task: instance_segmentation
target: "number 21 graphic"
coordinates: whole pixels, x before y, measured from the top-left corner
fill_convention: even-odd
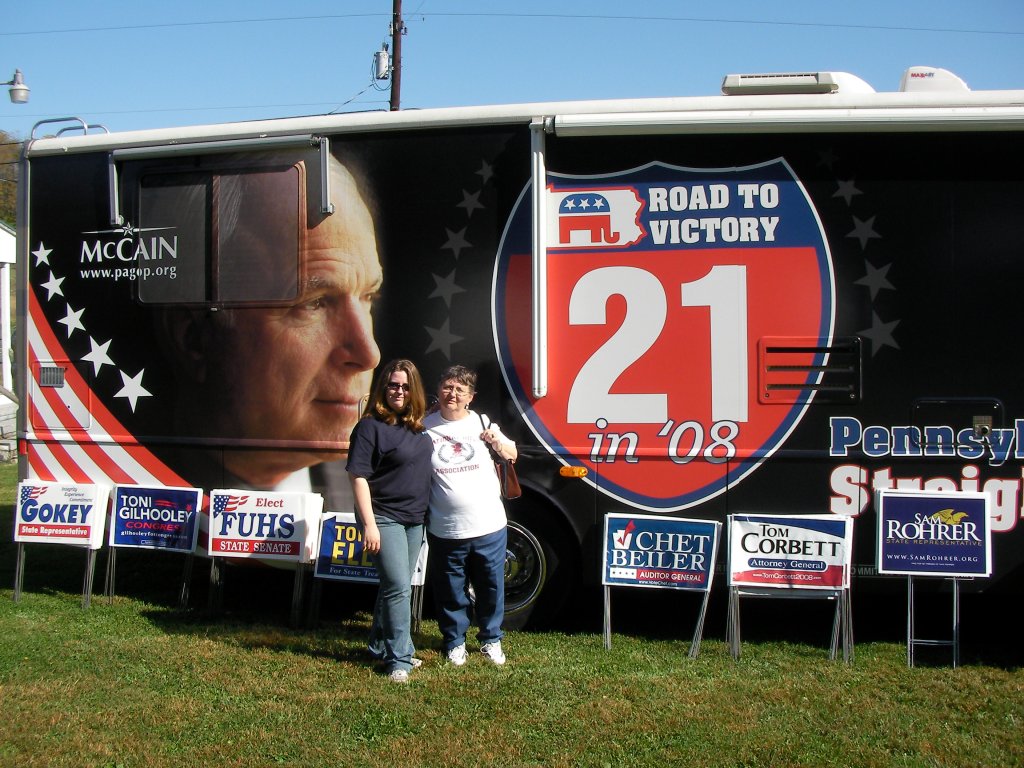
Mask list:
[[[626,314],[621,326],[582,366],[568,394],[567,422],[594,424],[599,418],[615,423],[660,424],[668,419],[668,395],[664,392],[612,393],[611,389],[619,376],[648,351],[664,332],[668,309],[668,299],[660,281],[647,270],[636,267],[616,266],[599,268],[585,274],[573,288],[569,304],[569,325],[603,325],[607,322],[606,303],[610,297],[620,294],[626,301]],[[680,305],[684,307],[708,307],[710,311],[712,421],[746,422],[748,418],[748,349],[746,267],[739,265],[716,265],[701,279],[680,285]]]

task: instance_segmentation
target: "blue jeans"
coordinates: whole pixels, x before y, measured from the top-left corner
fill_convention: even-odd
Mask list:
[[[481,644],[502,639],[501,625],[504,617],[504,576],[507,532],[505,527],[494,533],[468,539],[446,539],[428,535],[430,551],[432,581],[438,613],[438,625],[443,638],[444,653],[464,643],[470,626],[468,585],[472,584],[475,594],[475,613],[479,629],[477,637]]]
[[[423,538],[423,524],[406,525],[376,514],[375,520],[380,533],[381,549],[373,558],[379,577],[379,585],[368,646],[371,654],[383,661],[386,673],[399,669],[409,671],[412,667],[411,660],[415,650],[411,634],[411,578]]]

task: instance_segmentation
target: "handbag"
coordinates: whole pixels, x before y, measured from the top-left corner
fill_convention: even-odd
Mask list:
[[[522,493],[513,461],[503,457],[489,444],[487,444],[499,482],[501,497],[510,500],[519,498]],[[484,424],[482,415],[478,413],[478,417],[484,430],[488,428]]]

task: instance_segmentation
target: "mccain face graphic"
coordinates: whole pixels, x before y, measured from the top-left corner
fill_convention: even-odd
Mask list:
[[[758,356],[765,339],[778,339],[810,351],[798,353],[800,363],[819,365],[833,334],[835,310],[834,268],[820,220],[799,180],[784,159],[742,168],[697,170],[654,163],[602,177],[574,177],[549,174],[547,188],[548,395],[538,400],[531,395],[532,357],[524,329],[531,327],[530,202],[525,190],[508,221],[496,266],[494,308],[497,345],[509,387],[526,422],[541,442],[563,462],[588,468],[588,481],[608,495],[642,509],[665,512],[695,506],[739,482],[776,451],[800,421],[811,398],[772,402],[759,395]],[[820,374],[811,372],[801,383],[815,383]]]

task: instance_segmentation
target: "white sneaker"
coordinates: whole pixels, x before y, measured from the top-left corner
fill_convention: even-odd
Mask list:
[[[410,659],[410,662],[413,670],[417,669],[422,666],[423,662],[422,660],[414,657]]]
[[[481,653],[496,665],[504,665],[506,658],[503,652],[500,640],[486,643],[481,648]]]
[[[451,649],[447,653],[447,658],[448,662],[456,666],[461,666],[465,664],[467,660],[467,651],[464,643]]]
[[[407,683],[409,680],[409,675],[407,671],[403,669],[395,669],[390,672],[388,676],[391,682],[400,683]]]

